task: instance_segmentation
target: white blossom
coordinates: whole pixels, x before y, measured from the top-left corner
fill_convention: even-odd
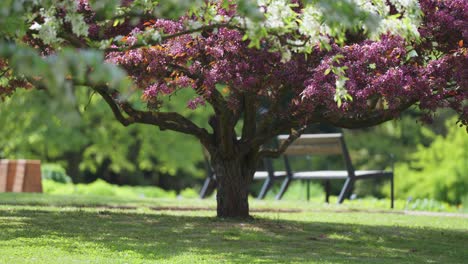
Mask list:
[[[36,22],[34,22],[33,25],[31,25],[29,29],[34,30],[39,30],[42,26],[42,25]]]
[[[266,19],[264,23],[265,27],[276,30],[281,32],[286,30],[290,26],[297,16],[297,13],[292,10],[291,6],[287,0],[271,0],[269,1],[261,0],[257,2],[265,13]]]
[[[314,6],[309,6],[304,9],[304,11],[301,20],[302,22],[299,27],[299,32],[309,37],[310,38],[310,42],[315,43],[319,41],[319,38],[322,30],[327,29],[321,24],[320,20],[323,15],[320,11],[319,9]],[[326,32],[322,32],[325,33],[326,35]]]
[[[71,23],[73,33],[78,36],[87,36],[89,27],[84,20],[83,16],[80,14],[70,12],[66,15],[65,19],[66,21]]]
[[[38,37],[46,44],[50,44],[57,43],[61,41],[57,36],[57,32],[61,25],[60,21],[56,19],[55,14],[56,12],[54,6],[46,10],[44,8],[40,9],[40,14],[43,18],[43,23],[41,24],[34,22],[30,29],[38,30]]]

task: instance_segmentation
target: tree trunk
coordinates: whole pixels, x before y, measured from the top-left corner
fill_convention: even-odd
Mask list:
[[[223,218],[250,218],[248,200],[248,188],[252,180],[255,169],[254,165],[252,170],[251,162],[245,157],[240,157],[230,160],[225,160],[217,158],[212,159],[212,165],[216,175],[217,187],[217,216]]]
[[[66,169],[66,173],[70,176],[74,184],[75,183],[81,183],[83,180],[79,166],[80,164],[83,160],[83,151],[79,150],[81,151],[75,152],[66,152],[64,156],[67,163]]]

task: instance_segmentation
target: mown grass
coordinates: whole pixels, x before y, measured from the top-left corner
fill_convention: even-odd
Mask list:
[[[64,195],[52,194],[22,193],[23,194],[11,193],[0,193],[0,204],[29,205],[56,206],[99,207],[99,206],[134,207],[183,207],[186,203],[192,207],[215,208],[216,204],[214,196],[203,200],[196,198],[185,198],[181,197],[175,198],[162,197],[158,198],[146,197],[132,197],[118,196],[71,194]],[[347,200],[341,205],[336,205],[337,197],[331,196],[329,204],[324,203],[323,197],[312,197],[310,201],[293,199],[285,199],[278,201],[273,199],[257,200],[251,197],[250,202],[252,208],[261,209],[267,208],[280,209],[296,209],[303,210],[334,209],[338,210],[345,209],[359,210],[374,209],[384,210],[389,209],[390,205],[389,199],[382,199],[368,198],[352,200]],[[443,204],[437,203],[433,205],[431,203],[436,201],[429,200],[426,204],[422,204],[423,201],[416,201],[409,203],[403,200],[395,200],[395,210],[402,210],[438,211],[447,212],[463,212],[460,209]],[[415,203],[419,202],[419,205]]]
[[[214,201],[175,199],[170,200],[144,199],[129,201],[99,197],[61,197],[61,203],[54,197],[44,195],[0,194],[0,207],[0,263],[465,263],[468,258],[468,218],[458,217],[406,215],[388,210],[353,211],[353,207],[341,206],[312,205],[299,211],[281,212],[280,209],[298,209],[292,202],[277,203],[273,202],[252,202],[254,221],[222,220],[214,218]],[[211,210],[176,211],[164,210],[178,207],[191,208],[207,208]],[[133,206],[126,209],[112,209],[104,205],[121,206]],[[37,200],[39,205],[26,205],[28,201]],[[255,209],[268,209],[268,212],[255,212]],[[95,208],[75,206],[99,206]],[[155,206],[163,210],[151,210]]]

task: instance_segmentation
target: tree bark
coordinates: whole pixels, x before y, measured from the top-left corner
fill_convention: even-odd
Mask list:
[[[228,159],[212,158],[212,165],[216,175],[217,187],[217,216],[223,218],[250,218],[249,212],[248,195],[248,188],[252,180],[255,169],[255,167],[250,164],[256,163],[248,159],[245,155],[244,157],[236,157],[232,159]]]

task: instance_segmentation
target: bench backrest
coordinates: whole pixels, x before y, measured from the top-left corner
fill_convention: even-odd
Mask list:
[[[291,143],[284,153],[287,170],[291,169],[288,161],[287,156],[308,155],[342,155],[349,175],[350,177],[354,177],[354,171],[348,151],[345,143],[344,138],[342,133],[329,133],[325,134],[306,134],[302,135],[297,139]],[[279,145],[290,137],[287,135],[279,135],[278,138]]]
[[[314,155],[318,154],[323,155],[342,154],[342,134],[338,133],[334,134],[306,134],[297,139],[288,147],[284,153],[286,155]],[[279,135],[278,138],[279,144],[288,139],[289,135]]]

